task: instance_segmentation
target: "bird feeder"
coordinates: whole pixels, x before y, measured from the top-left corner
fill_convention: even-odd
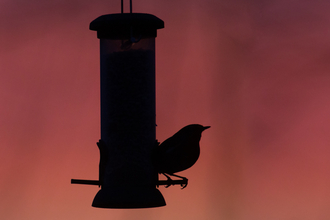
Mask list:
[[[92,203],[92,207],[109,208],[142,208],[157,207],[166,205],[164,198],[157,188],[158,174],[152,164],[151,156],[152,150],[157,143],[156,139],[155,106],[155,39],[158,30],[164,27],[164,22],[154,15],[141,13],[132,13],[132,4],[130,0],[130,13],[123,13],[123,0],[121,13],[103,15],[90,22],[90,30],[97,31],[97,36],[100,40],[100,65],[101,97],[101,139],[98,144],[101,156],[100,163],[100,181],[85,181],[85,184],[96,184],[101,186]],[[79,180],[73,180],[73,183],[79,183]]]

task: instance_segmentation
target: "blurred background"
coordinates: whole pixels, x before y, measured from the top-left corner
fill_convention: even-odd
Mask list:
[[[70,178],[98,179],[99,152],[96,143],[100,137],[99,80],[99,42],[94,31],[89,31],[89,23],[100,15],[120,12],[120,0],[50,0],[0,0],[0,215],[1,219],[19,220],[24,219],[64,219],[165,220],[169,219],[248,220],[330,220],[330,137],[329,133],[330,127],[330,2],[326,0],[230,0],[133,0],[133,12],[151,13],[165,21],[165,28],[160,30],[156,39],[157,139],[161,142],[187,124],[198,123],[212,128],[203,133],[200,159],[193,167],[179,174],[189,178],[189,186],[182,191],[179,185],[160,189],[167,203],[166,207],[131,210],[101,209],[91,207],[92,200],[100,188],[96,186],[70,185]],[[129,10],[127,1],[125,11]]]

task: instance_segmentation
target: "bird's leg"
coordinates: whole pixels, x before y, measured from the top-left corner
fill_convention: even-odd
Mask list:
[[[181,190],[182,189],[186,188],[188,183],[188,179],[185,177],[174,174],[170,174],[168,175],[174,176],[180,178],[185,182],[181,184],[181,188],[182,186]]]
[[[162,173],[167,179],[168,185],[165,186],[165,188],[167,188],[172,185],[172,180],[167,174],[163,173]]]

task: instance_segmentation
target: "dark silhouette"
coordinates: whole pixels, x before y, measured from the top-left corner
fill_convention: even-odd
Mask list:
[[[104,176],[107,162],[108,161],[107,148],[105,145],[104,141],[100,139],[98,143],[97,141],[97,145],[100,151],[100,155],[99,170],[99,187],[103,185]]]
[[[197,124],[192,124],[186,126],[180,130],[171,137],[167,139],[161,144],[157,141],[153,153],[152,162],[155,167],[157,172],[164,175],[167,179],[166,181],[162,180],[158,180],[156,184],[157,186],[162,185],[166,185],[166,187],[173,185],[180,184],[182,187],[182,189],[186,187],[188,183],[188,178],[173,174],[187,169],[194,165],[198,159],[200,154],[200,141],[202,132],[211,126],[204,126]],[[106,166],[108,158],[106,145],[102,139],[97,142],[100,152],[99,175],[99,180],[86,180],[72,179],[71,183],[77,184],[81,184],[96,185],[102,186],[104,178]],[[170,176],[181,178],[180,180],[172,180]]]
[[[210,126],[204,126],[197,124],[192,124],[187,126],[186,126],[180,130],[171,137],[167,139],[155,148],[153,156],[153,162],[157,172],[162,174],[166,177],[168,182],[167,186],[173,185],[173,181],[170,176],[178,177],[185,181],[186,184],[181,184],[184,189],[187,185],[187,178],[174,174],[174,173],[182,171],[187,169],[194,165],[198,159],[200,154],[200,146],[199,144],[201,137],[202,132],[206,129],[210,128]]]
[[[78,184],[93,185],[97,185],[100,187],[102,187],[105,173],[105,171],[108,159],[107,150],[107,148],[104,141],[100,139],[98,143],[97,141],[97,145],[100,151],[100,155],[99,170],[99,180],[89,180],[75,179],[71,179],[71,183],[74,184]]]

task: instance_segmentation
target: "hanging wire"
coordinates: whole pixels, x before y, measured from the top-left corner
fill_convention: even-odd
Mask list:
[[[132,0],[130,0],[130,13],[132,13]]]
[[[121,0],[121,13],[123,13],[123,0]]]
[[[123,0],[121,0],[121,13],[124,13],[124,7]],[[130,13],[132,13],[132,0],[130,0]]]

